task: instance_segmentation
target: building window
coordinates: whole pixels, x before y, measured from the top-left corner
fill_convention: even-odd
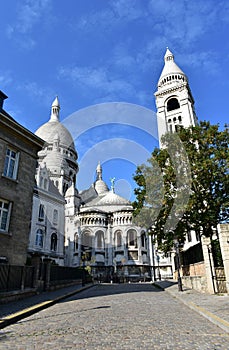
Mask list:
[[[131,246],[136,248],[138,247],[137,242],[137,234],[135,230],[132,229],[128,231],[127,238],[128,246]]]
[[[43,185],[43,177],[40,177],[39,185],[42,189]]]
[[[74,237],[74,251],[78,251],[78,237],[77,232]]]
[[[97,249],[101,249],[105,248],[103,246],[103,232],[100,231],[96,233],[96,243]]]
[[[58,223],[58,211],[55,209],[54,208],[53,215],[53,223],[56,224]]]
[[[116,247],[121,247],[122,245],[122,235],[121,231],[117,231],[116,234],[116,238],[115,236],[116,240]]]
[[[38,229],[36,233],[36,237],[35,244],[37,246],[40,248],[44,247],[43,246],[44,234],[42,230],[40,229]]]
[[[52,233],[51,238],[50,250],[55,251],[57,250],[57,235],[56,233]]]
[[[91,237],[90,232],[86,231],[82,233],[81,240],[81,249],[82,251],[91,250],[92,248],[92,235]]]
[[[44,179],[44,189],[47,190],[48,188],[48,180],[46,179]]]
[[[146,236],[144,232],[141,236],[141,242],[142,248],[145,248],[146,246]]]
[[[19,156],[19,152],[17,152],[14,150],[8,148],[6,152],[5,162],[4,167],[4,173],[3,171],[4,176],[8,177],[12,179],[16,179],[17,177],[18,164]]]
[[[45,214],[44,205],[42,204],[40,204],[39,209],[39,213],[38,217],[39,221],[43,221],[45,216]]]
[[[0,199],[0,231],[4,231],[6,232],[8,231],[10,215],[11,207],[11,203],[2,199]]]
[[[180,106],[179,102],[176,98],[172,98],[168,100],[167,105],[167,110],[168,112],[176,109],[180,108]]]
[[[81,240],[81,259],[83,263],[84,263],[91,260],[92,252],[92,236],[91,236],[89,231],[86,231],[82,233]]]

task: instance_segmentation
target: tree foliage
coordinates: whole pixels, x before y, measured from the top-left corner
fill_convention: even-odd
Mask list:
[[[217,227],[218,223],[228,221],[229,215],[229,154],[228,150],[229,138],[228,130],[226,126],[221,132],[218,125],[212,125],[208,122],[201,122],[198,126],[186,128],[180,128],[177,133],[167,133],[162,138],[163,149],[154,149],[151,157],[146,165],[142,165],[137,168],[134,178],[137,185],[135,191],[136,199],[133,204],[135,220],[140,224],[151,228],[152,233],[156,233],[159,246],[165,251],[169,250],[173,243],[174,236],[183,242],[189,230],[194,230],[207,236],[212,237],[212,229]]]

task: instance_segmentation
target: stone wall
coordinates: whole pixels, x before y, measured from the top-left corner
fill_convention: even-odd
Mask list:
[[[204,262],[198,262],[200,263],[191,264],[187,266],[182,266],[182,275],[185,276],[193,276],[191,277],[198,276],[205,276],[205,266]]]
[[[0,197],[4,200],[11,202],[11,212],[8,231],[0,231],[0,257],[6,258],[9,264],[23,265],[26,261],[31,218],[33,189],[35,184],[35,174],[37,157],[37,153],[41,148],[43,141],[38,138],[12,119],[5,117],[1,114],[0,123]],[[19,164],[16,180],[3,176],[6,151],[8,147],[19,152]]]
[[[198,262],[200,263],[191,264],[187,266],[182,266],[182,272],[181,270],[182,278],[182,282],[185,287],[189,288],[194,289],[200,292],[206,292],[207,288],[207,283],[205,273],[205,263],[203,262]]]

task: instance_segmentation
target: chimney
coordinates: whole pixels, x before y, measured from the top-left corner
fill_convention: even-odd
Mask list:
[[[0,89],[0,111],[3,107],[4,100],[8,98],[8,96],[6,96]]]

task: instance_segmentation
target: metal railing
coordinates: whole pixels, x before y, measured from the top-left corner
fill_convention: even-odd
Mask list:
[[[21,266],[4,264],[0,264],[0,292],[5,292],[17,290],[23,290],[26,288],[31,288],[33,287],[34,275],[34,267],[32,266]]]

